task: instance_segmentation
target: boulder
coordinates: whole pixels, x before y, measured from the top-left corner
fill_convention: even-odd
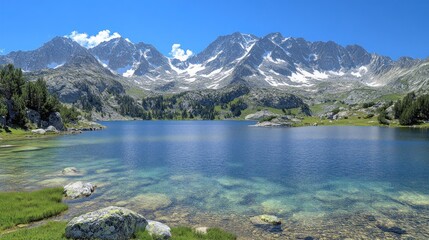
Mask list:
[[[6,126],[6,118],[4,116],[0,116],[0,127]]]
[[[77,182],[71,183],[65,186],[64,187],[64,192],[66,196],[72,199],[75,199],[81,197],[87,197],[91,195],[94,191],[96,187],[96,186],[90,183],[85,183],[81,181],[79,181]]]
[[[44,130],[47,132],[55,132],[55,133],[59,131],[53,126],[49,126]]]
[[[341,111],[336,115],[337,117],[337,119],[343,119],[347,117],[349,116],[347,115],[349,115],[347,111]]]
[[[202,235],[206,235],[209,228],[207,227],[198,227],[194,228],[195,233],[202,234]]]
[[[147,221],[143,216],[125,208],[119,207],[111,206],[73,218],[67,225],[65,231],[65,237],[73,239],[91,239],[114,240],[123,240],[132,238],[136,231],[146,229]]]
[[[73,167],[67,167],[65,168],[61,171],[62,175],[71,176],[77,176],[81,175],[80,171],[77,168]]]
[[[155,221],[148,220],[148,225],[147,223],[146,229],[153,239],[159,240],[163,240],[171,238],[171,228],[166,225],[162,223]]]
[[[59,112],[54,112],[49,115],[49,119],[48,124],[54,126],[57,130],[62,131],[66,130],[60,114]]]
[[[27,117],[30,122],[37,125],[39,128],[40,126],[41,117],[40,115],[37,111],[30,109],[29,108],[26,112]]]
[[[47,132],[43,129],[34,129],[36,130],[31,130],[32,133],[37,134],[41,134],[42,135],[46,133]]]
[[[50,125],[49,124],[47,121],[41,120],[40,125],[41,128],[46,128]]]

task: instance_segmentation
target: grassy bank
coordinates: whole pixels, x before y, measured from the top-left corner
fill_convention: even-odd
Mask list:
[[[429,128],[429,123],[424,123],[416,125],[406,126],[400,125],[398,121],[393,121],[388,125],[380,124],[377,119],[377,117],[366,118],[363,116],[352,116],[345,119],[332,120],[326,119],[320,119],[319,117],[315,117],[311,116],[312,117],[306,117],[302,118],[300,123],[296,123],[293,127],[312,126],[316,125],[319,126],[373,126],[384,127],[407,128]]]
[[[38,227],[25,229],[20,229],[16,231],[0,236],[0,240],[26,240],[30,239],[35,240],[60,240],[65,239],[65,232],[66,222],[48,222],[48,223]],[[172,236],[171,240],[235,240],[236,236],[232,234],[216,228],[209,229],[206,234],[201,234],[194,232],[191,228],[187,227],[172,227],[171,230]],[[155,240],[145,231],[141,231],[136,234],[134,240]]]
[[[68,209],[68,206],[62,202],[63,194],[63,188],[49,188],[31,192],[4,192],[0,193],[0,231],[13,227],[19,224],[26,224],[35,221],[41,220],[56,215]]]
[[[49,222],[41,226],[32,228],[27,228],[19,229],[13,232],[2,235],[0,235],[0,240],[30,240],[28,239],[35,240],[56,240],[65,239],[65,232],[66,222]]]
[[[61,221],[51,221],[37,227],[17,226],[21,224],[25,224],[54,216],[68,209],[67,205],[62,203],[63,193],[63,188],[49,188],[31,192],[0,192],[0,240],[54,240],[65,239],[65,229],[67,222]],[[237,239],[234,235],[217,228],[209,229],[207,234],[201,234],[195,233],[190,227],[175,227],[171,229],[172,236],[171,240],[228,240]],[[153,238],[147,232],[143,231],[136,234],[135,240],[152,240]]]
[[[42,135],[40,134],[35,134],[30,132],[32,131],[18,128],[8,128],[8,131],[2,128],[0,128],[0,140],[18,140],[29,139],[38,138],[36,139],[43,138],[57,136],[58,136],[58,134],[53,132],[48,132]]]

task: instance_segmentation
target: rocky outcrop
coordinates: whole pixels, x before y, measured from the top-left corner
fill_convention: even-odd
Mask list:
[[[66,130],[64,125],[63,121],[59,112],[54,112],[49,115],[49,117],[48,124],[56,128],[57,130],[62,131]]]
[[[277,114],[275,114],[267,110],[263,110],[252,114],[247,115],[245,118],[247,120],[252,120],[259,121],[265,118],[274,117],[280,116]]]
[[[159,240],[163,240],[171,238],[171,228],[166,225],[162,223],[155,221],[153,221],[149,220],[147,225],[146,228],[146,229],[153,239]]]
[[[74,199],[82,197],[87,197],[91,195],[95,190],[96,186],[90,183],[86,183],[79,181],[77,182],[71,183],[65,186],[64,189],[65,196],[72,199]]]
[[[259,127],[291,127],[295,124],[300,122],[302,120],[299,120],[299,119],[287,116],[282,116],[280,117],[276,117],[272,119],[265,121],[261,121],[254,125],[254,126]]]
[[[54,112],[49,115],[48,119],[42,119],[40,113],[34,110],[30,109],[26,110],[26,115],[29,121],[34,124],[38,127],[43,128],[47,130],[47,132],[53,132],[62,131],[66,130],[63,121],[59,112]]]
[[[73,218],[67,225],[65,231],[65,237],[73,239],[91,239],[114,240],[124,240],[129,239],[139,230],[145,229],[147,225],[147,221],[143,216],[125,208],[111,206]]]
[[[41,117],[40,115],[37,111],[30,109],[29,108],[26,112],[27,117],[30,122],[37,125],[39,128],[40,126]]]

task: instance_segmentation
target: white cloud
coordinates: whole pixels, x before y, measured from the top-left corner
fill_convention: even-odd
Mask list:
[[[181,45],[176,43],[172,45],[172,49],[170,53],[170,54],[172,57],[181,61],[186,61],[191,55],[192,57],[193,52],[190,50],[189,49],[187,50],[186,51],[180,48]]]
[[[5,49],[1,49],[0,47],[0,54],[3,54],[5,51]]]
[[[92,48],[103,42],[108,41],[112,39],[121,37],[121,35],[120,34],[116,32],[112,34],[110,34],[110,30],[102,30],[96,35],[90,36],[86,33],[78,33],[77,31],[73,31],[70,35],[66,36],[72,39],[78,43],[82,46],[88,48]]]

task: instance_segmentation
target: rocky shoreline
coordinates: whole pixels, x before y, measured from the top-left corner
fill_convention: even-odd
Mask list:
[[[160,196],[155,198],[160,200],[153,201],[148,198],[141,198],[137,201],[146,202],[155,206],[139,205],[134,205],[127,201],[119,206],[109,205],[118,203],[108,201],[104,202],[94,202],[90,196],[94,191],[87,194],[87,184],[77,184],[82,186],[80,200],[68,199],[67,203],[71,206],[68,212],[56,218],[69,221],[72,217],[81,216],[87,220],[87,214],[94,216],[93,212],[106,212],[106,208],[114,209],[125,212],[124,208],[136,211],[135,213],[145,217],[147,224],[151,223],[153,228],[156,228],[167,235],[170,226],[193,226],[194,230],[203,231],[211,227],[219,227],[237,235],[239,239],[344,239],[424,239],[429,237],[429,222],[427,218],[429,212],[428,208],[421,208],[422,214],[415,214],[411,212],[399,212],[393,209],[385,211],[381,214],[372,212],[336,213],[320,216],[305,216],[300,220],[286,215],[284,219],[271,215],[248,215],[232,213],[218,213],[197,211],[186,207],[175,206],[171,203],[161,204]],[[72,176],[80,176],[84,173],[72,167],[63,170],[61,174]],[[152,223],[148,219],[154,219],[157,221]]]

